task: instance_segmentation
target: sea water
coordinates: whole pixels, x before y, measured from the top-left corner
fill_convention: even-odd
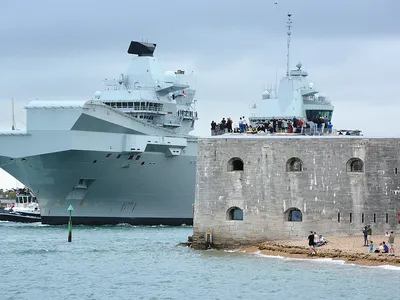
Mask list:
[[[67,226],[49,226],[38,224],[20,224],[8,222],[0,222],[0,256],[1,260],[0,285],[0,300],[85,299],[265,299],[400,299],[400,268],[392,267],[362,267],[344,264],[339,261],[322,260],[299,260],[270,257],[259,254],[250,254],[239,251],[194,250],[183,246],[177,246],[181,242],[185,242],[192,231],[192,227],[136,227],[127,225],[90,227],[91,226],[74,226],[72,243],[67,242]]]

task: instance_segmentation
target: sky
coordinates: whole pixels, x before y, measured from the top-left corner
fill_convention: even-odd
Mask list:
[[[87,100],[92,98],[95,91],[101,90],[103,78],[116,78],[127,69],[131,58],[126,52],[131,40],[146,40],[157,44],[156,54],[165,70],[183,69],[195,75],[196,101],[199,118],[192,133],[199,136],[208,136],[211,120],[219,121],[223,117],[231,117],[236,120],[243,115],[247,116],[252,102],[260,98],[265,86],[275,83],[277,73],[279,78],[285,75],[286,63],[286,30],[287,12],[292,13],[291,68],[301,61],[312,82],[329,97],[335,107],[332,122],[336,128],[360,128],[366,136],[400,136],[399,124],[400,98],[397,90],[400,65],[400,23],[399,18],[400,0],[282,0],[278,1],[262,0],[204,0],[200,1],[182,0],[154,0],[150,1],[120,0],[115,2],[94,0],[47,1],[43,0],[0,0],[0,130],[8,130],[11,126],[11,98],[15,98],[15,113],[18,129],[25,129],[25,115],[24,106],[33,100]],[[1,170],[0,175],[0,187],[9,188],[21,184]]]

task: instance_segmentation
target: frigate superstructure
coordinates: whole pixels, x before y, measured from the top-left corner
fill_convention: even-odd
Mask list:
[[[302,62],[297,63],[296,69],[290,70],[290,49],[292,20],[289,12],[287,25],[288,29],[287,34],[287,66],[286,75],[280,81],[279,85],[271,86],[262,93],[261,99],[251,104],[249,121],[251,126],[256,127],[260,122],[264,122],[265,120],[278,119],[290,120],[294,118],[312,122],[315,118],[326,117],[330,123],[332,117],[334,108],[327,96],[318,89],[314,85],[308,78],[308,73],[302,69]]]
[[[159,62],[153,54],[157,44],[132,41],[127,52],[134,56],[126,74],[121,74],[117,79],[105,80],[105,91],[96,93],[90,101],[32,101],[27,106],[27,127],[25,131],[15,130],[0,132],[0,167],[31,189],[37,197],[41,210],[42,222],[48,224],[66,224],[69,204],[73,206],[74,224],[113,224],[122,223],[152,225],[162,224],[169,225],[192,224],[196,172],[197,138],[188,134],[193,130],[197,115],[194,106],[195,91],[185,80],[185,72],[181,70],[163,72]]]

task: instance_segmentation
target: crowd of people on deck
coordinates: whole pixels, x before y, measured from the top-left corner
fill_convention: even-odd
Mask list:
[[[294,117],[292,119],[278,118],[267,119],[263,121],[257,122],[257,126],[249,125],[245,117],[243,116],[239,118],[237,126],[235,128],[233,121],[230,117],[224,118],[218,123],[214,121],[211,122],[211,136],[227,133],[249,133],[253,134],[262,133],[267,133],[271,134],[276,133],[294,133],[303,134],[307,132],[311,133],[332,134],[333,130],[333,126],[328,117],[326,116],[316,117],[312,120],[308,121],[305,119]]]
[[[211,124],[211,134],[212,136],[216,135],[220,135],[226,133],[230,133],[234,132],[233,129],[233,122],[231,118],[226,118],[228,119],[223,118],[218,124],[216,122],[212,121]]]

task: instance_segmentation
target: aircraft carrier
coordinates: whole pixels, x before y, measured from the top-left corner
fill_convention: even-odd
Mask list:
[[[104,80],[105,90],[95,92],[92,99],[85,101],[32,101],[27,106],[27,127],[25,131],[13,130],[0,132],[0,167],[31,189],[37,198],[40,205],[42,224],[67,224],[69,204],[73,206],[73,220],[74,224],[96,225],[125,223],[141,225],[169,225],[192,224],[196,174],[197,138],[188,134],[193,130],[197,115],[194,105],[195,92],[185,80],[185,72],[181,70],[164,72],[157,58],[153,54],[157,44],[132,41],[127,52],[134,57],[126,73],[118,75],[117,79]]]

